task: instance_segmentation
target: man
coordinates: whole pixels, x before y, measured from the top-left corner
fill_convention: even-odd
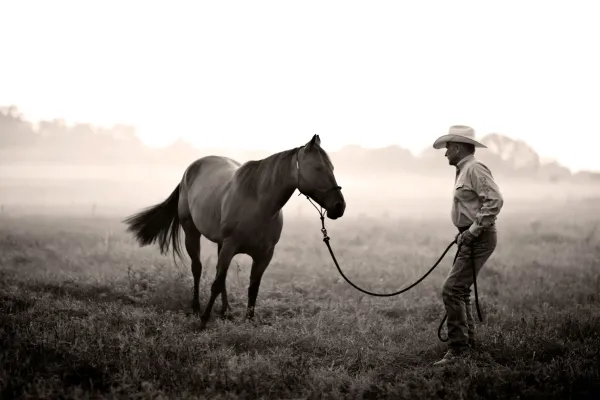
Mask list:
[[[494,251],[497,241],[495,221],[503,205],[503,198],[489,169],[474,157],[475,147],[486,148],[487,147],[474,139],[474,131],[471,127],[460,125],[450,126],[449,133],[438,138],[433,145],[434,149],[446,148],[445,156],[450,164],[456,167],[456,172],[451,213],[452,222],[458,228],[457,241],[459,253],[443,286],[442,296],[447,315],[447,328],[450,348],[443,358],[433,365],[444,365],[465,354],[475,345],[474,330],[474,322],[470,300],[471,286],[473,282],[473,265],[477,274]]]

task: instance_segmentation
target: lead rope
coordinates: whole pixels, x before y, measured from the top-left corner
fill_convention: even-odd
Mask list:
[[[357,286],[346,277],[340,267],[329,243],[330,239],[325,228],[324,217],[325,212],[317,207],[307,195],[307,199],[319,213],[322,227],[321,226],[321,231],[323,235],[323,240],[326,245],[333,260],[339,272],[346,281],[357,290],[368,295],[379,297],[389,297],[401,294],[409,290],[414,287],[426,278],[439,264],[451,247],[456,243],[456,239],[450,243],[436,262],[421,278],[409,286],[396,292],[388,293],[376,293],[365,290]],[[473,278],[477,313],[480,321],[483,322],[483,319],[479,304],[476,276],[475,264],[473,262]],[[447,314],[446,312],[438,328],[437,334],[440,341],[447,342],[449,338],[443,339],[440,333],[447,318]],[[455,263],[461,247],[459,246],[455,255],[453,263]],[[473,257],[472,248],[471,250],[471,258]],[[297,194],[301,195],[302,193]]]

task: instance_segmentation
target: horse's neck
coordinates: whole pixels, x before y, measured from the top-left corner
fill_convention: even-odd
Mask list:
[[[280,211],[289,200],[296,189],[297,183],[294,177],[295,171],[295,164],[296,156],[293,152],[290,157],[284,157],[278,162],[265,166],[270,169],[267,173],[271,174],[269,179],[263,180],[258,187],[259,200],[263,203],[260,207],[269,210],[269,213],[275,214]]]

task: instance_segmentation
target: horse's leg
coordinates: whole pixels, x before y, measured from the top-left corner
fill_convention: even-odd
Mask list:
[[[228,318],[227,313],[229,306],[227,292],[226,282],[225,281],[221,294],[222,306],[221,313],[221,317],[224,318]],[[218,245],[218,254],[219,256],[222,248],[222,244],[220,242]],[[218,263],[217,265],[217,273],[218,271]]]
[[[246,319],[252,320],[254,316],[254,311],[257,297],[262,277],[273,256],[274,248],[271,248],[264,256],[255,258],[253,260],[250,277],[250,283],[248,289],[248,302],[246,315]]]
[[[210,319],[211,311],[217,296],[224,290],[227,273],[231,261],[235,255],[235,247],[229,242],[225,241],[219,253],[217,264],[217,270],[215,279],[211,287],[211,295],[203,314],[202,313],[201,320],[200,329],[204,329],[209,319]]]
[[[185,234],[185,247],[191,259],[191,267],[194,279],[193,290],[192,310],[194,314],[200,314],[199,289],[199,284],[202,272],[202,265],[200,259],[200,241],[201,235],[191,220],[187,220],[182,222]]]

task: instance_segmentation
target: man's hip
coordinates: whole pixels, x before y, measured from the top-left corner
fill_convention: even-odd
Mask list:
[[[489,226],[487,227],[482,230],[482,233],[487,231],[496,233],[496,229],[495,222],[494,222]],[[460,234],[464,232],[470,228],[470,225],[466,225],[468,226],[457,227],[457,228]]]

